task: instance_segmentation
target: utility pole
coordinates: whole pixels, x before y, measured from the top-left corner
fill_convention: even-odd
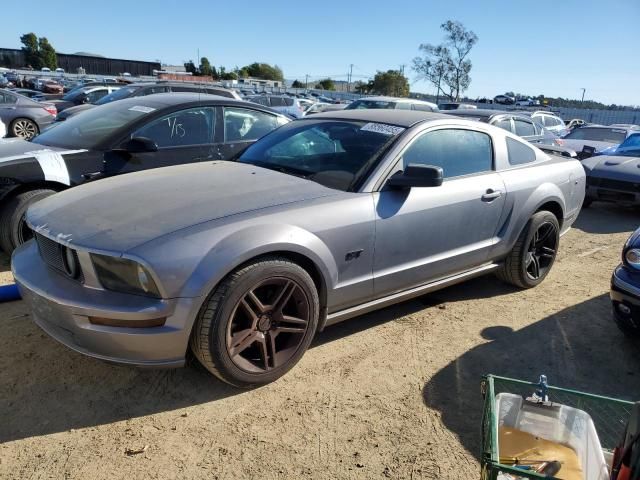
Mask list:
[[[406,64],[401,64],[400,67],[400,71],[402,76],[404,76],[404,71]]]
[[[308,90],[308,80],[309,76],[307,73],[305,76],[305,90]]]
[[[348,76],[348,82],[347,91],[350,92],[350,87],[352,79],[352,72],[354,64],[350,64],[350,70]]]
[[[582,94],[582,98],[581,102],[583,103],[584,102],[584,98],[586,90],[585,88],[582,88],[583,92]]]

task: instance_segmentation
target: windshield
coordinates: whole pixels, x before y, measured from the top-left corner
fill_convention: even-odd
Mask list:
[[[614,143],[618,144],[624,141],[626,136],[626,130],[611,128],[583,128],[585,127],[572,130],[569,134],[563,137],[567,139],[585,140]]]
[[[384,148],[402,132],[404,128],[383,124],[352,121],[318,120],[296,121],[286,125],[249,147],[240,157],[238,161],[309,179],[330,188],[346,191],[351,189],[377,160]]]
[[[124,129],[131,123],[155,110],[151,107],[133,106],[129,103],[113,102],[113,103],[88,110],[79,115],[69,118],[55,127],[47,129],[33,139],[33,143],[64,148],[77,149],[95,149],[110,136],[120,129]]]
[[[95,103],[95,105],[101,105],[109,103],[114,101],[123,99],[128,97],[138,89],[135,87],[125,87],[117,90],[107,95]]]
[[[352,109],[395,109],[395,103],[393,102],[377,100],[356,100],[347,106],[345,109],[349,110]]]

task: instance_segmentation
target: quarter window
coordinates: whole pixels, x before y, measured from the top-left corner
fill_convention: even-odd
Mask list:
[[[157,144],[159,148],[166,148],[182,146],[207,144],[212,143],[215,117],[213,108],[206,107],[183,110],[171,113],[151,122],[134,133],[131,137],[146,137],[152,140]]]
[[[493,153],[491,140],[488,134],[471,130],[455,129],[444,129],[425,133],[410,145],[403,155],[403,166],[405,167],[410,164],[419,164],[439,166],[443,168],[445,178],[455,177],[491,171],[493,162]]]
[[[535,161],[536,159],[535,151],[530,147],[522,142],[506,137],[509,161],[510,165],[519,165],[529,163]]]
[[[262,112],[241,108],[224,108],[225,142],[239,142],[256,140],[270,132],[281,125],[276,116]]]
[[[532,136],[536,134],[533,124],[529,122],[519,119],[514,119],[515,131],[516,135],[524,137]]]
[[[417,104],[412,104],[412,109],[417,111],[421,111],[432,112],[433,110],[434,109],[430,106],[425,104],[419,104],[415,103]]]
[[[0,103],[5,104],[12,104],[17,102],[17,98],[9,93],[5,93],[0,91]]]
[[[501,128],[507,131],[512,132],[511,121],[510,119],[503,119],[494,123],[494,126]]]

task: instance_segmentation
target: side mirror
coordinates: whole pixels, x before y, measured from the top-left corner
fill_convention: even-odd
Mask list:
[[[409,189],[413,187],[436,187],[442,185],[443,179],[443,169],[439,166],[416,164],[409,164],[403,172],[399,172],[387,180],[387,186],[400,189]]]
[[[133,137],[122,144],[120,149],[125,151],[129,153],[143,153],[154,152],[158,151],[158,147],[156,143],[152,140],[146,137]]]

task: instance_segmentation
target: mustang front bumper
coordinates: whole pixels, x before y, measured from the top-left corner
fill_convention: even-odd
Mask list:
[[[190,331],[201,302],[201,298],[156,299],[86,287],[80,282],[50,268],[43,262],[35,242],[30,241],[16,250],[12,258],[12,271],[23,299],[30,306],[35,323],[56,340],[77,352],[107,361],[142,366],[165,367],[178,367],[184,364]],[[117,327],[94,324],[89,321],[90,317],[131,321],[131,327]],[[166,318],[165,325],[157,327],[135,328],[135,322]]]
[[[640,272],[629,272],[627,268],[620,264],[614,271],[611,281],[611,286],[610,297],[612,302],[613,312],[617,322],[622,324],[631,329],[640,331]]]

